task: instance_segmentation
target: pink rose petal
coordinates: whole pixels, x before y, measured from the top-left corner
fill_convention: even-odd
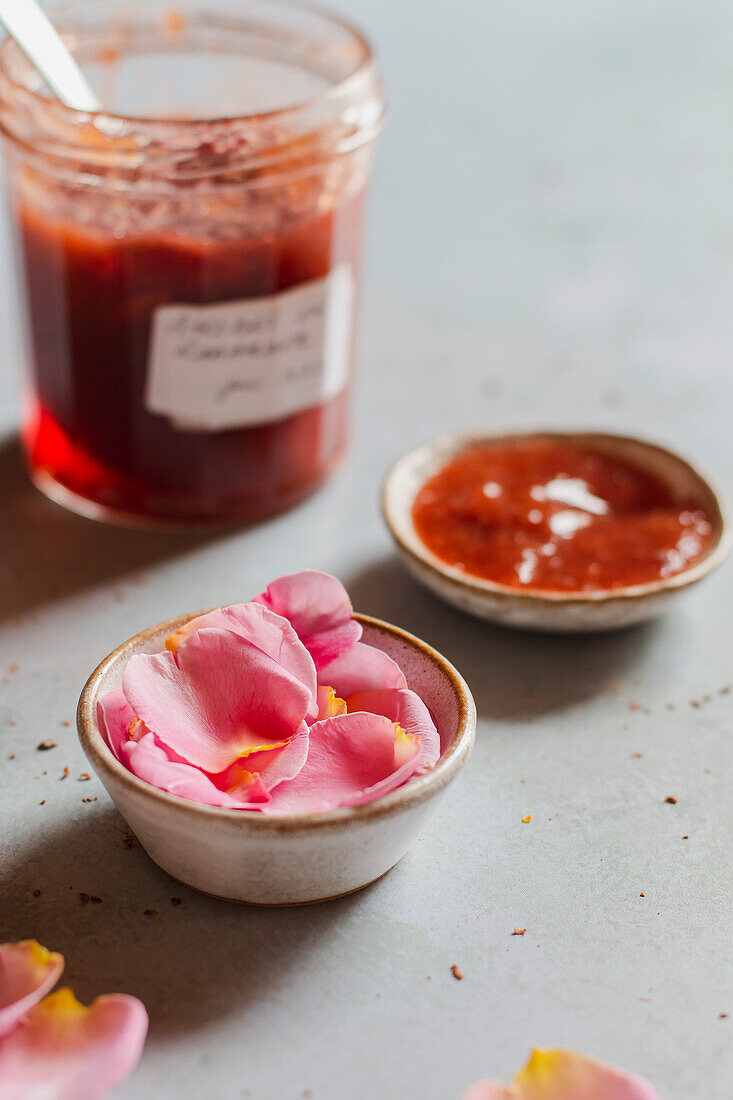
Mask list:
[[[208,629],[198,630],[178,647],[175,657],[169,652],[150,655],[137,654],[131,658],[124,673],[123,690],[134,712],[159,739],[190,763],[213,773],[223,771],[240,756],[288,741],[300,728],[313,697],[304,684],[251,642],[230,630]]]
[[[374,691],[386,689],[404,689],[408,686],[404,674],[395,661],[382,651],[365,643],[357,642],[347,651],[319,672],[319,683],[330,685],[339,697],[346,699],[357,692]]]
[[[440,738],[429,711],[422,699],[414,692],[408,689],[397,690],[360,692],[348,697],[347,704],[349,712],[366,711],[384,716],[404,729],[407,734],[419,736],[420,747],[413,774],[417,776],[431,769],[438,761],[440,754]]]
[[[123,743],[130,739],[130,728],[136,722],[136,717],[126,698],[122,689],[116,689],[98,700],[97,707],[98,725],[105,740],[117,759],[121,759],[120,750]]]
[[[348,712],[346,702],[337,696],[333,688],[325,685],[319,685],[317,690],[318,716],[319,720]]]
[[[519,1074],[511,1086],[503,1086],[491,1081],[480,1082],[465,1093],[464,1100],[592,1100],[660,1100],[658,1093],[643,1079],[611,1066],[569,1051],[549,1050],[534,1050],[526,1067]]]
[[[253,602],[234,605],[216,610],[191,620],[168,637],[165,647],[174,653],[187,638],[200,629],[213,628],[229,630],[245,638],[304,684],[311,693],[308,716],[312,720],[317,716],[316,689],[316,671],[313,659],[288,620],[259,603]]]
[[[363,627],[353,619],[353,609],[346,590],[336,578],[321,572],[309,570],[285,576],[271,583],[265,591],[254,598],[255,602],[263,604],[277,614],[289,620],[300,639],[312,656],[318,671],[350,648],[361,636]]]
[[[477,1083],[468,1090],[463,1096],[463,1100],[517,1100],[518,1095],[513,1086],[503,1086],[488,1080],[484,1080]]]
[[[69,989],[62,988],[34,1007],[19,1025],[0,1041],[0,1071],[2,1100],[101,1100],[133,1070],[141,1055],[148,1026],[148,1018],[144,1006],[136,998],[120,994],[99,997],[88,1007],[81,1005]]]
[[[236,795],[217,788],[211,778],[195,766],[170,760],[152,733],[148,733],[138,741],[129,741],[123,744],[121,750],[121,762],[139,778],[157,788],[185,799],[205,805],[236,809],[258,808],[260,803],[267,801],[269,796],[258,776],[241,769],[236,784]],[[232,778],[232,787],[236,782]]]
[[[218,787],[235,797],[239,797],[240,783],[239,776],[242,768],[246,768],[248,772],[256,774],[265,790],[269,793],[282,782],[294,779],[303,768],[308,755],[309,731],[307,724],[303,723],[299,732],[283,747],[252,753],[241,762],[237,762],[224,772],[211,776],[212,782]],[[250,802],[253,796],[248,795]]]
[[[8,1033],[30,1009],[50,991],[59,979],[64,969],[63,955],[49,951],[33,939],[14,943],[0,944],[0,1038]]]
[[[263,807],[263,812],[275,814],[312,813],[326,811],[342,806],[354,806],[374,799],[401,785],[410,776],[414,757],[405,760],[405,747],[401,740],[397,743],[395,725],[383,716],[363,713],[343,714],[314,723],[310,728],[308,757],[304,767],[295,779],[281,784],[272,794],[271,802]]]

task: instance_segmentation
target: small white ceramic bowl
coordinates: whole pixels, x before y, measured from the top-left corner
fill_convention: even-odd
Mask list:
[[[154,862],[173,877],[198,890],[225,900],[261,905],[294,905],[328,900],[358,890],[382,876],[398,862],[421,831],[446,788],[466,762],[475,740],[476,708],[467,685],[455,668],[429,645],[394,626],[365,616],[357,616],[364,628],[364,640],[384,651],[401,665],[410,687],[418,692],[432,712],[441,738],[442,755],[433,770],[382,798],[366,805],[316,814],[275,818],[250,812],[204,806],[161,791],[138,779],[117,761],[101,735],[97,720],[97,698],[120,686],[125,665],[133,654],[162,651],[166,637],[193,616],[187,615],[152,627],[127,641],[100,663],[81,693],[77,715],[79,736],[86,756],[126,821]]]
[[[591,632],[623,627],[656,617],[680,592],[702,579],[721,563],[730,547],[730,526],[722,499],[705,477],[682,457],[658,445],[635,438],[597,432],[538,431],[489,436],[468,435],[452,436],[429,442],[399,459],[390,470],[383,485],[383,517],[410,572],[440,597],[470,614],[508,626],[547,632]],[[586,593],[522,591],[459,571],[435,556],[419,538],[412,521],[412,505],[421,486],[457,454],[472,445],[511,441],[518,439],[550,439],[587,447],[620,458],[660,478],[671,490],[675,500],[693,500],[707,512],[713,527],[713,539],[707,557],[680,574],[646,584]]]

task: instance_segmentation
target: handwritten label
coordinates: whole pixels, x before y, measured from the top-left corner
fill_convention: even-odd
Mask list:
[[[167,305],[158,308],[154,315],[145,400],[147,410],[165,416],[181,431],[218,431],[276,421],[336,396],[347,384],[351,350],[354,291],[353,275],[348,265],[340,265],[327,276],[266,297],[209,305]]]

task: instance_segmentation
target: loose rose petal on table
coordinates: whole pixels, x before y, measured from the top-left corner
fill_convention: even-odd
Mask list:
[[[137,719],[121,688],[110,692],[98,700],[97,707],[98,724],[103,737],[117,759],[121,759],[120,752],[122,744],[130,738],[130,731]]]
[[[128,1076],[139,1060],[147,1033],[148,1019],[144,1006],[136,998],[119,994],[98,997],[89,1008],[79,1003],[69,989],[62,988],[34,1007],[19,1025],[0,1041],[0,1078],[3,1100],[100,1100]]]
[[[527,1065],[518,1075],[511,1086],[503,1086],[491,1081],[479,1082],[466,1093],[463,1100],[660,1100],[658,1093],[644,1080],[622,1070],[569,1051],[549,1050],[534,1050]]]
[[[347,593],[340,581],[330,575],[317,571],[310,570],[284,576],[271,583],[265,591],[254,598],[255,602],[263,604],[275,613],[288,619],[313,658],[318,671],[350,648],[361,636],[363,627],[353,619],[353,609]]]
[[[374,691],[359,692],[348,697],[347,704],[349,712],[366,711],[384,716],[401,727],[409,735],[418,736],[420,745],[418,759],[415,766],[414,775],[419,775],[431,769],[438,761],[440,754],[440,738],[428,708],[419,696],[409,689]]]
[[[312,694],[308,715],[312,720],[317,716],[316,687],[316,671],[313,659],[288,620],[260,603],[252,602],[237,604],[210,612],[191,620],[167,638],[165,648],[174,653],[185,640],[200,629],[211,628],[229,630],[243,637],[269,656],[303,683]]]
[[[192,765],[170,760],[152,733],[148,733],[139,741],[128,741],[121,747],[121,760],[133,774],[156,788],[200,804],[235,809],[259,808],[259,804],[267,800],[269,796],[258,775],[241,771],[236,781],[236,794],[219,789],[203,771]]]
[[[463,1100],[518,1100],[519,1094],[517,1094],[513,1086],[502,1086],[494,1082],[488,1080],[479,1082],[470,1088],[463,1096]]]
[[[333,687],[339,697],[345,699],[359,692],[393,689],[406,689],[408,685],[404,674],[396,662],[381,650],[362,642],[357,642],[350,649],[319,672],[319,682]]]
[[[16,943],[0,944],[0,1037],[9,1032],[28,1011],[50,991],[59,979],[64,968],[64,957],[60,954],[49,951],[34,940],[27,940]]]
[[[299,730],[311,702],[311,692],[304,684],[256,646],[229,630],[205,628],[196,632],[179,646],[176,653],[138,654],[131,658],[124,673],[123,690],[135,713],[159,739],[190,763],[213,773],[223,771],[238,758],[254,751],[285,743]]]
[[[395,725],[383,716],[363,712],[354,714],[343,714],[314,723],[310,728],[308,758],[302,770],[294,780],[282,783],[272,794],[272,799],[262,810],[269,814],[284,814],[322,812],[342,806],[354,806],[377,798],[404,783],[412,773],[417,753],[415,744],[412,758],[405,759],[404,745],[397,742]]]

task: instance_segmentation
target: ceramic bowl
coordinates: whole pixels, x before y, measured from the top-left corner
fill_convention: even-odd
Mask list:
[[[399,459],[388,474],[383,487],[383,515],[401,555],[413,575],[444,600],[476,616],[508,626],[548,632],[592,632],[623,627],[656,617],[684,590],[699,581],[719,565],[730,547],[730,525],[722,499],[709,482],[690,462],[664,447],[635,438],[596,432],[562,432],[548,431],[491,436],[465,435],[442,438],[423,445]],[[421,486],[459,452],[475,444],[511,441],[517,439],[542,439],[557,440],[591,448],[626,461],[659,477],[671,490],[675,500],[694,500],[707,512],[714,530],[710,550],[703,560],[679,574],[647,584],[583,593],[522,591],[461,572],[437,558],[418,537],[412,521],[412,505]]]
[[[127,641],[102,661],[83,689],[77,712],[78,734],[86,756],[121,813],[153,861],[173,877],[198,890],[225,900],[262,905],[294,905],[326,900],[356,891],[382,876],[398,862],[421,831],[448,786],[466,762],[475,738],[476,712],[471,693],[457,670],[430,646],[395,626],[364,616],[356,616],[363,625],[365,641],[383,650],[401,665],[410,687],[420,694],[432,712],[441,738],[441,757],[433,770],[382,798],[361,806],[314,814],[275,818],[250,812],[204,806],[161,791],[138,779],[117,761],[101,735],[97,720],[97,698],[120,686],[124,669],[132,654],[162,651],[166,637],[193,616],[187,615],[152,627]]]

